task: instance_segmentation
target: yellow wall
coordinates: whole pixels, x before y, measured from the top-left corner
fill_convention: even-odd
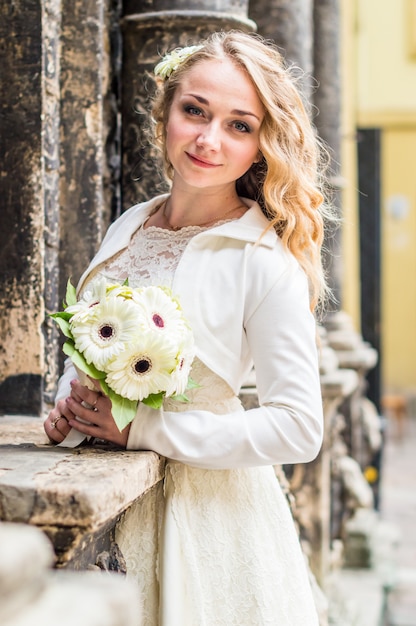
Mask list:
[[[411,391],[416,392],[416,0],[341,0],[342,43],[343,127],[343,169],[346,182],[343,205],[346,221],[343,234],[345,275],[344,280],[345,309],[357,320],[359,283],[353,283],[357,275],[354,266],[349,276],[350,267],[357,250],[357,210],[358,196],[352,189],[356,167],[355,147],[349,137],[354,127],[377,127],[382,129],[382,316],[383,382],[386,390]]]
[[[383,364],[384,380],[387,387],[395,390],[412,389],[416,391],[416,128],[399,130],[386,128],[383,132],[382,147],[383,211],[382,216],[382,255],[383,263],[382,282]]]

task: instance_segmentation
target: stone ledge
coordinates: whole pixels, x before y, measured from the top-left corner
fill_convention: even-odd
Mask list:
[[[160,481],[164,475],[164,460],[153,452],[128,451],[109,446],[87,446],[74,449],[60,448],[45,443],[41,418],[15,417],[0,417],[0,520],[32,524],[45,530],[55,543],[62,559],[66,560],[76,545],[94,535],[98,536],[111,527],[122,512]]]

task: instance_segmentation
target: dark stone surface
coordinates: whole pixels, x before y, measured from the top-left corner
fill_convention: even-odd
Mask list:
[[[8,414],[12,415],[23,414],[36,416],[40,414],[42,403],[43,381],[41,376],[27,373],[8,377],[0,383],[0,414]]]

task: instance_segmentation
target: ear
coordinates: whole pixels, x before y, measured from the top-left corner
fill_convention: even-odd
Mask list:
[[[260,150],[259,150],[255,159],[253,162],[253,164],[259,163],[262,160],[263,156]]]

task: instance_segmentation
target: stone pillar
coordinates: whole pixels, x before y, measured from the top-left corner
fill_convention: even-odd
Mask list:
[[[70,276],[76,282],[99,246],[103,233],[110,221],[111,200],[105,192],[106,168],[106,141],[114,121],[107,116],[107,96],[111,86],[112,67],[107,15],[107,0],[62,0],[61,73],[61,144],[60,151],[61,165],[60,194],[61,216],[60,293],[64,295],[65,285]]]
[[[249,10],[249,16],[257,23],[258,31],[262,36],[272,39],[281,49],[288,63],[296,65],[306,74],[301,81],[305,98],[309,98],[311,94],[311,76],[313,69],[312,49],[313,45],[313,0],[251,0]]]
[[[54,306],[58,220],[56,205],[58,178],[57,138],[58,132],[58,38],[60,14],[60,0],[32,0],[28,2],[3,2],[0,7],[0,63],[1,69],[0,92],[0,137],[0,195],[2,199],[2,211],[0,235],[0,412],[39,414],[42,408],[43,376],[45,365],[42,328],[44,317],[44,295],[46,306]],[[50,328],[46,326],[46,339],[50,337]]]
[[[314,77],[317,82],[318,86],[314,94],[314,104],[318,113],[314,121],[316,125],[320,136],[328,146],[331,158],[329,173],[333,194],[332,201],[336,208],[340,209],[341,205],[340,189],[341,131],[340,110],[341,106],[340,89],[340,72],[339,49],[340,32],[339,25],[339,0],[314,0]],[[327,252],[324,257],[328,273],[329,283],[338,302],[332,306],[337,310],[341,304],[341,282],[342,278],[341,255],[341,229],[327,233],[325,248]]]
[[[255,23],[247,19],[247,2],[228,0],[221,3],[221,9],[218,8],[219,3],[212,0],[179,0],[175,1],[163,0],[152,2],[152,12],[148,11],[149,3],[136,0],[125,0],[124,5],[124,14],[122,22],[123,36],[122,93],[122,110],[123,130],[122,137],[123,171],[122,175],[123,209],[135,204],[167,189],[161,169],[155,168],[154,161],[157,157],[154,150],[150,147],[145,130],[149,114],[149,97],[155,87],[151,76],[154,67],[165,51],[176,46],[191,45],[215,30],[234,28],[247,31],[255,31]]]

